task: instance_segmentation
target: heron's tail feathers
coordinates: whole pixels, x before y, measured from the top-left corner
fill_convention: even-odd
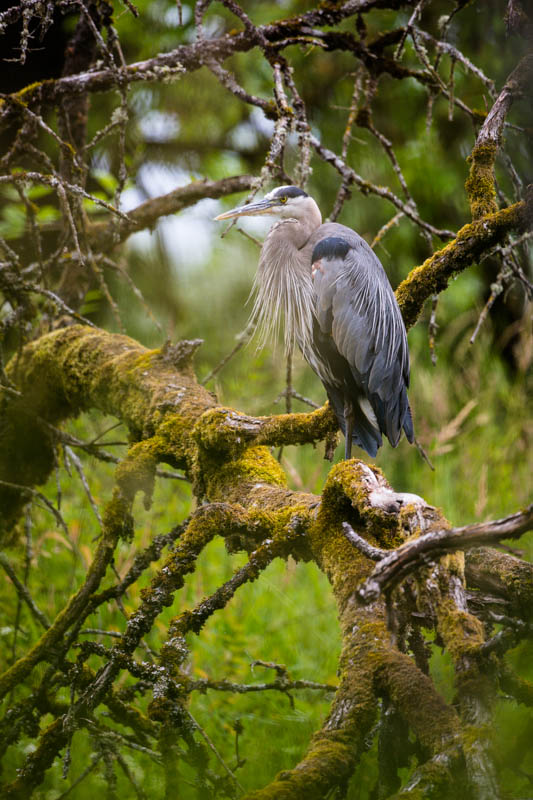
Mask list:
[[[373,402],[369,402],[367,398],[363,396],[346,399],[341,389],[329,385],[327,390],[330,403],[334,410],[342,432],[346,436],[347,428],[352,430],[352,442],[366,451],[371,457],[375,457],[379,448],[382,444],[382,433],[386,434],[392,446],[396,447],[400,439],[402,428],[410,444],[414,442],[414,430],[412,416],[405,387],[398,397],[394,408],[386,407],[377,394],[372,397]],[[351,417],[351,425],[347,425],[347,416]]]
[[[380,392],[376,392],[371,395],[370,400],[376,415],[380,430],[385,433],[392,446],[396,447],[400,440],[403,429],[410,444],[414,439],[414,433],[412,417],[408,399],[406,387],[402,386],[400,390],[395,392],[391,391],[383,392],[384,397],[380,396]]]
[[[414,429],[411,410],[408,403],[403,423],[403,429],[405,433],[407,440],[412,444],[414,441]]]
[[[356,421],[352,437],[352,442],[365,450],[372,458],[376,457],[378,449],[382,444],[382,436],[378,430],[369,426],[362,425]]]

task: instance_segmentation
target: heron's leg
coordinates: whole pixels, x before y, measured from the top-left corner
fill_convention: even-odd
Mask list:
[[[345,402],[344,408],[345,426],[345,460],[351,459],[352,444],[352,440],[354,425],[354,416],[352,404]]]

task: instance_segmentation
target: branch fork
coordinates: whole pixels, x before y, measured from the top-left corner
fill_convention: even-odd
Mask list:
[[[364,555],[377,563],[372,574],[358,590],[358,595],[365,604],[375,601],[383,591],[389,590],[418,568],[434,561],[447,554],[488,543],[499,542],[503,539],[516,538],[533,528],[533,503],[525,510],[495,521],[456,528],[434,530],[410,540],[393,550],[385,550],[371,545],[361,536],[355,532],[349,523],[343,521],[343,530],[348,540]]]

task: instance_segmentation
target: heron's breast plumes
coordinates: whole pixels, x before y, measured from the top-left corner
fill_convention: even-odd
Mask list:
[[[287,226],[294,223],[285,221],[273,226],[264,243],[254,283],[255,296],[252,314],[252,319],[256,322],[260,349],[268,340],[279,338],[282,317],[284,321],[284,342],[287,353],[297,343],[304,354],[310,350],[312,338],[314,307],[314,295],[309,254],[306,249],[300,250],[292,243]]]

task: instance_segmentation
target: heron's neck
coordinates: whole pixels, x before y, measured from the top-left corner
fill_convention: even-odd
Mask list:
[[[312,234],[321,223],[320,212],[316,206],[316,214],[312,214],[303,221],[290,219],[282,220],[274,225],[268,234],[263,245],[254,286],[256,292],[252,316],[258,325],[261,347],[272,336],[277,337],[283,316],[285,325],[284,336],[285,347],[288,352],[297,342],[304,354],[310,346],[313,326],[314,296],[311,273],[311,258],[306,245]]]
[[[305,217],[298,219],[290,218],[282,219],[272,227],[267,237],[274,236],[281,238],[287,245],[291,243],[298,249],[302,249],[305,245],[313,233],[322,223],[322,218],[321,213],[317,205],[313,199],[309,197],[306,200],[306,206]]]

